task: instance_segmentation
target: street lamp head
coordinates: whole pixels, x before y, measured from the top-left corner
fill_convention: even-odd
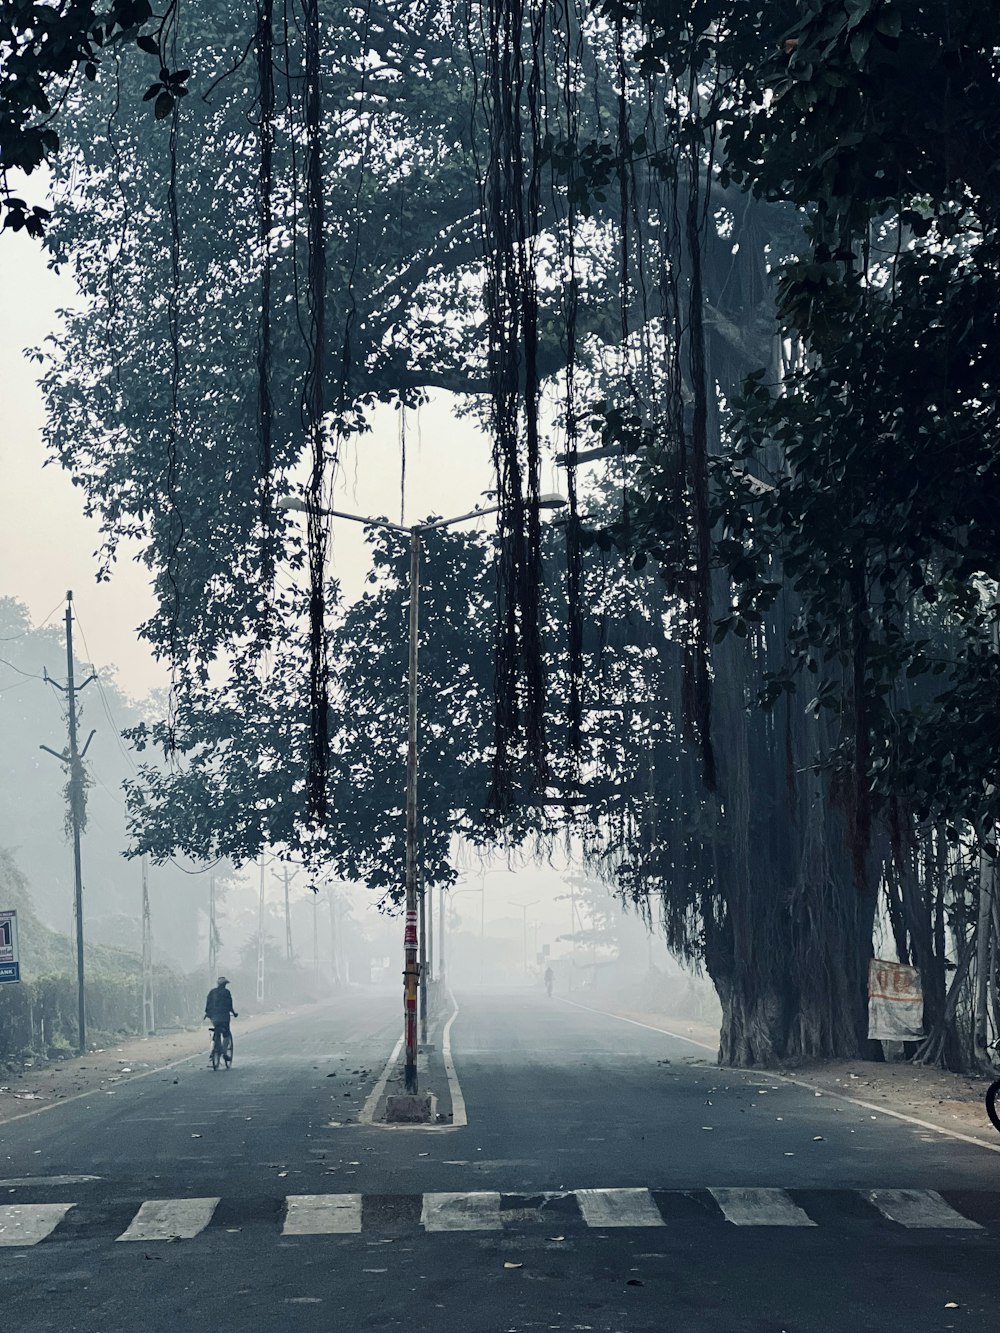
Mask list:
[[[308,508],[305,502],[299,497],[290,495],[286,495],[277,498],[274,505],[275,510],[305,512]]]
[[[556,510],[566,507],[568,503],[566,499],[557,493],[545,493],[539,496],[538,507],[541,510]]]

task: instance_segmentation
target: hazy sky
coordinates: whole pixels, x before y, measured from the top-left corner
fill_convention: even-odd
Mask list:
[[[57,325],[57,309],[75,304],[75,290],[69,274],[53,274],[37,241],[7,232],[0,236],[0,456],[5,479],[0,498],[0,595],[14,595],[27,604],[37,624],[44,619],[72,587],[91,653],[100,665],[117,664],[124,688],[136,696],[166,682],[166,675],[135,636],[135,628],[152,609],[146,572],[131,562],[120,563],[110,584],[97,584],[95,552],[101,542],[97,523],[82,516],[82,494],[60,467],[45,467],[41,433],[44,417],[41,393],[36,383],[37,365],[23,358],[23,348],[40,344]],[[445,398],[407,417],[407,520],[412,521],[433,512],[447,516],[472,509],[492,483],[488,441],[467,423],[454,420]],[[378,415],[375,432],[350,446],[339,471],[336,506],[352,512],[399,517],[400,415],[390,410]],[[362,530],[349,522],[334,526],[333,568],[350,596],[361,591],[367,566]],[[559,478],[551,468],[543,488],[560,489]]]
[[[167,682],[167,672],[154,662],[134,631],[153,608],[144,569],[132,563],[119,564],[111,583],[96,583],[99,525],[83,516],[82,493],[59,466],[44,466],[42,394],[36,383],[37,365],[23,357],[23,348],[39,345],[58,324],[57,309],[75,304],[76,292],[68,273],[53,274],[37,241],[8,232],[0,235],[0,459],[5,483],[0,491],[0,595],[14,595],[28,605],[36,624],[62,611],[65,591],[71,587],[90,654],[79,644],[79,657],[92,655],[98,666],[118,665],[122,687],[136,697]],[[407,417],[407,521],[433,514],[461,514],[486,501],[482,493],[493,485],[489,442],[466,422],[455,422],[445,398]],[[400,518],[400,417],[388,410],[378,417],[375,431],[351,446],[339,470],[336,506],[350,512]],[[566,904],[556,896],[565,891],[562,854],[554,864],[526,865],[512,874],[496,861],[486,875],[486,921],[522,918],[519,904],[526,903],[530,928],[537,922],[547,940],[568,927]],[[361,526],[343,522],[334,526],[333,568],[349,596],[360,593],[369,564]],[[469,865],[454,901],[463,926],[474,933],[479,929],[481,867],[471,850],[462,859]],[[563,490],[558,470],[550,465],[543,479],[544,490]],[[248,870],[247,903],[256,903],[256,879]],[[280,891],[268,882],[268,899]]]

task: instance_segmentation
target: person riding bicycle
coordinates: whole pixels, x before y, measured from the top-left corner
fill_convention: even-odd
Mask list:
[[[208,994],[205,1007],[205,1017],[219,1030],[219,1036],[222,1041],[229,1032],[230,1018],[239,1016],[234,1008],[231,994],[228,989],[229,981],[223,976],[219,976],[217,985]]]
[[[548,996],[551,997],[552,993],[554,976],[551,966],[545,968],[544,978],[544,982],[546,990]]]

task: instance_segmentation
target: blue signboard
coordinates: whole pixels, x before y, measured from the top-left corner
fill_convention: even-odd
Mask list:
[[[15,910],[0,911],[0,983],[20,982],[20,975],[17,921],[17,915]]]

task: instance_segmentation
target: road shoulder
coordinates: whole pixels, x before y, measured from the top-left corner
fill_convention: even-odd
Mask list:
[[[1000,1140],[986,1117],[983,1098],[990,1079],[958,1075],[945,1071],[898,1062],[877,1063],[858,1060],[804,1062],[780,1071],[781,1076],[801,1085],[889,1113],[893,1113],[966,1138],[1000,1150]],[[718,1048],[719,1030],[688,1018],[635,1009],[606,1000],[599,1003],[589,998],[586,1006],[631,1022],[636,1022],[688,1042],[704,1051],[704,1058],[712,1064]]]
[[[26,1066],[24,1070],[0,1076],[0,1125],[95,1092],[112,1092],[127,1082],[207,1053],[210,1043],[208,1026],[130,1039],[62,1060]],[[234,1025],[235,1039],[292,1018],[302,1011],[289,1009],[270,1012],[238,1020]]]

